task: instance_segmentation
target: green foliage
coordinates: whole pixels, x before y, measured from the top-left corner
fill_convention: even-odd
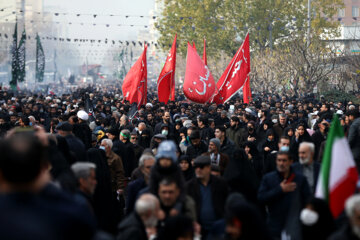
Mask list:
[[[331,101],[337,102],[341,101],[341,102],[346,100],[347,101],[351,101],[358,104],[360,102],[359,98],[358,100],[355,95],[350,93],[333,89],[333,90],[326,92],[322,93],[322,94],[326,100]]]
[[[168,50],[173,40],[175,33],[177,33],[180,53],[184,55],[186,52],[187,42],[196,41],[198,52],[202,54],[202,42],[205,37],[207,41],[207,52],[209,56],[219,59],[223,51],[227,56],[232,56],[237,50],[247,32],[250,32],[251,49],[256,50],[264,50],[270,46],[270,41],[276,47],[289,40],[289,37],[297,35],[301,36],[305,36],[307,21],[307,4],[308,0],[294,0],[290,1],[284,0],[181,0],[157,0],[163,3],[162,17],[157,21],[157,27],[161,35],[159,41],[162,45],[164,50]],[[312,34],[318,36],[325,33],[330,34],[337,34],[338,21],[330,21],[324,18],[330,18],[336,14],[339,8],[343,6],[342,0],[312,0]]]

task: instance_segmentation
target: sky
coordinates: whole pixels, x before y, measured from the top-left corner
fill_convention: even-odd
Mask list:
[[[148,25],[149,19],[149,14],[150,10],[154,9],[155,0],[44,0],[44,11],[53,12],[59,11],[57,12],[73,13],[65,16],[54,16],[53,19],[64,23],[71,22],[74,24],[66,25],[65,29],[67,37],[89,38],[102,39],[106,38],[120,40],[136,40],[137,32],[140,30],[145,28],[144,25]],[[103,15],[110,15],[110,14],[122,16],[100,16]],[[92,14],[97,14],[101,15],[94,18]],[[126,25],[128,26],[115,26],[119,24]],[[142,25],[131,27],[129,25]],[[104,25],[109,23],[109,28]],[[90,14],[92,15],[81,15],[83,14]],[[80,25],[81,22],[86,24]],[[76,14],[80,14],[80,16],[76,16]],[[96,23],[96,27],[92,25]],[[125,18],[127,14],[129,17]],[[142,18],[139,16],[145,16]]]

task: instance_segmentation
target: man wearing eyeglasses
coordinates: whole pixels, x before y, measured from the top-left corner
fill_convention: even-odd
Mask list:
[[[225,203],[228,193],[228,189],[227,185],[224,180],[221,179],[212,175],[211,174],[211,161],[209,156],[204,156],[202,155],[197,157],[194,161],[194,165],[196,177],[188,182],[187,187],[187,193],[195,200],[198,220],[202,227],[202,233],[203,239],[205,239],[214,222],[223,217],[224,213],[224,209]]]
[[[137,166],[140,158],[144,150],[144,148],[138,144],[138,138],[139,136],[136,130],[135,129],[131,132],[130,137],[130,141],[133,145],[133,147],[135,155],[135,166]]]

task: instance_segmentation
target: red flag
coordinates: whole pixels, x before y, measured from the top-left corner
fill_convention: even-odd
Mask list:
[[[138,104],[138,109],[141,105],[145,105],[147,101],[147,66],[146,57],[147,45],[145,45],[143,53],[129,71],[124,79],[122,87],[122,91],[124,96],[124,100],[128,100],[131,104],[135,102]]]
[[[158,83],[157,82],[158,92],[158,97],[160,102],[164,102],[166,104],[168,103],[169,97],[171,93],[171,101],[175,101],[175,77],[176,55],[176,42],[177,36],[176,34],[173,42],[172,47],[167,57],[166,61],[162,70],[159,76]]]
[[[250,72],[250,58],[249,37],[248,33],[242,45],[237,52],[233,58],[223,74],[217,83],[217,87],[219,90],[218,94],[215,96],[213,101],[218,104],[222,104],[231,98],[235,94],[236,94],[239,89],[244,86],[247,77]]]
[[[204,44],[203,57],[202,56],[203,61],[205,64],[206,65],[207,65],[207,61],[206,50],[206,41],[204,38]]]
[[[249,103],[252,99],[252,96],[250,86],[250,78],[248,75],[248,77],[245,84],[243,88],[243,102],[249,104]]]
[[[195,48],[195,51],[197,51],[194,40],[192,43],[193,45],[194,50]]]
[[[214,94],[215,90],[215,82],[208,68],[204,63],[197,53],[195,49],[188,43],[187,56],[187,60],[185,77],[184,81],[183,90],[186,97],[190,100],[197,103],[205,103],[209,101]]]

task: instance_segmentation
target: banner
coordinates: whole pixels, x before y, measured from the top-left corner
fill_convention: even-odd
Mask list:
[[[212,100],[218,104],[223,104],[227,101],[242,87],[243,87],[250,72],[250,58],[249,37],[248,33],[242,45],[237,52],[229,64],[217,83],[217,87],[219,91],[217,95]]]
[[[136,102],[139,109],[141,105],[145,105],[147,101],[147,66],[146,57],[147,45],[145,45],[143,53],[129,71],[125,77],[122,87],[122,91],[124,96],[124,100],[128,100],[131,104]]]
[[[39,36],[37,33],[36,40],[36,78],[38,82],[42,82],[44,78],[45,62],[45,57],[44,53]]]
[[[186,70],[183,88],[184,93],[186,97],[190,100],[194,102],[203,104],[209,101],[213,96],[215,92],[215,82],[208,68],[204,63],[197,53],[195,48],[193,48],[188,42],[187,55],[187,59]]]
[[[158,94],[159,102],[164,102],[166,105],[168,102],[170,94],[171,96],[171,101],[175,101],[175,79],[176,57],[176,42],[177,36],[176,34],[173,42],[172,47],[167,57],[166,61],[162,70],[159,76],[158,83],[157,81]]]

